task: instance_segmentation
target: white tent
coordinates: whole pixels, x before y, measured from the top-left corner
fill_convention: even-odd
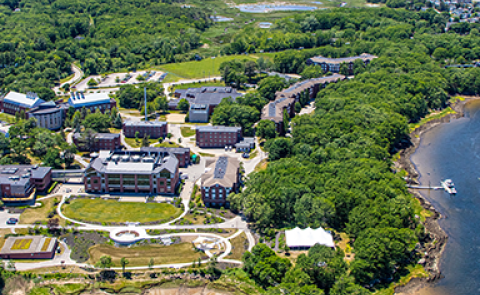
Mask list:
[[[334,248],[335,246],[332,235],[320,227],[317,229],[308,228],[304,229],[296,228],[289,230],[285,230],[286,243],[289,248],[304,247],[308,248],[312,247],[316,244],[324,245],[325,246]]]

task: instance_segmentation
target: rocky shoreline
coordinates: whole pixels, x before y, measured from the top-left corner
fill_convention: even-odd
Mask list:
[[[425,230],[428,236],[426,240],[429,242],[424,245],[426,254],[423,263],[426,271],[430,273],[428,278],[415,278],[411,280],[405,285],[395,288],[395,294],[413,294],[420,289],[427,283],[432,283],[442,278],[442,275],[439,266],[439,262],[445,248],[448,236],[443,229],[439,226],[438,221],[442,216],[421,194],[413,190],[409,190],[412,195],[419,200],[422,207],[432,212],[432,216],[426,218],[424,224]],[[450,106],[456,113],[447,115],[441,118],[431,120],[413,131],[409,134],[412,145],[404,150],[400,151],[400,157],[395,163],[395,167],[406,170],[409,177],[414,184],[419,175],[410,159],[413,154],[420,143],[422,134],[430,130],[439,124],[446,123],[464,116],[465,105],[472,100],[480,99],[480,97],[461,96],[466,98],[464,101],[459,101]]]

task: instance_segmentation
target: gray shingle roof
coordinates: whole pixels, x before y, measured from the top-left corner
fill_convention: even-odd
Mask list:
[[[221,126],[199,126],[195,128],[200,132],[236,132],[241,131],[241,127],[237,127]]]

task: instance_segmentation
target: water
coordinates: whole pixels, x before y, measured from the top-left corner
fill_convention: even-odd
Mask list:
[[[284,5],[264,4],[242,4],[240,5],[234,6],[239,9],[243,12],[250,13],[266,13],[274,11],[308,11],[318,9],[315,7],[311,6],[289,5]]]
[[[450,197],[447,193],[441,191],[421,192],[446,219],[441,219],[439,223],[449,236],[445,251],[440,262],[440,268],[445,278],[417,292],[423,295],[468,295],[480,293],[480,282],[478,278],[480,274],[480,180],[480,127],[480,101],[474,101],[466,105],[466,117],[455,120],[450,123],[437,126],[423,135],[420,145],[411,159],[416,166],[421,176],[419,180],[422,185],[438,185],[440,180],[450,178],[454,181],[458,194]]]

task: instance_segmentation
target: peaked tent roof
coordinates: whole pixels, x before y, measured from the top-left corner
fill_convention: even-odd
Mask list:
[[[296,247],[312,247],[316,244],[324,245],[325,246],[334,248],[335,246],[332,235],[320,227],[317,229],[308,228],[304,229],[301,229],[298,227],[290,230],[285,230],[286,243],[289,248]]]

